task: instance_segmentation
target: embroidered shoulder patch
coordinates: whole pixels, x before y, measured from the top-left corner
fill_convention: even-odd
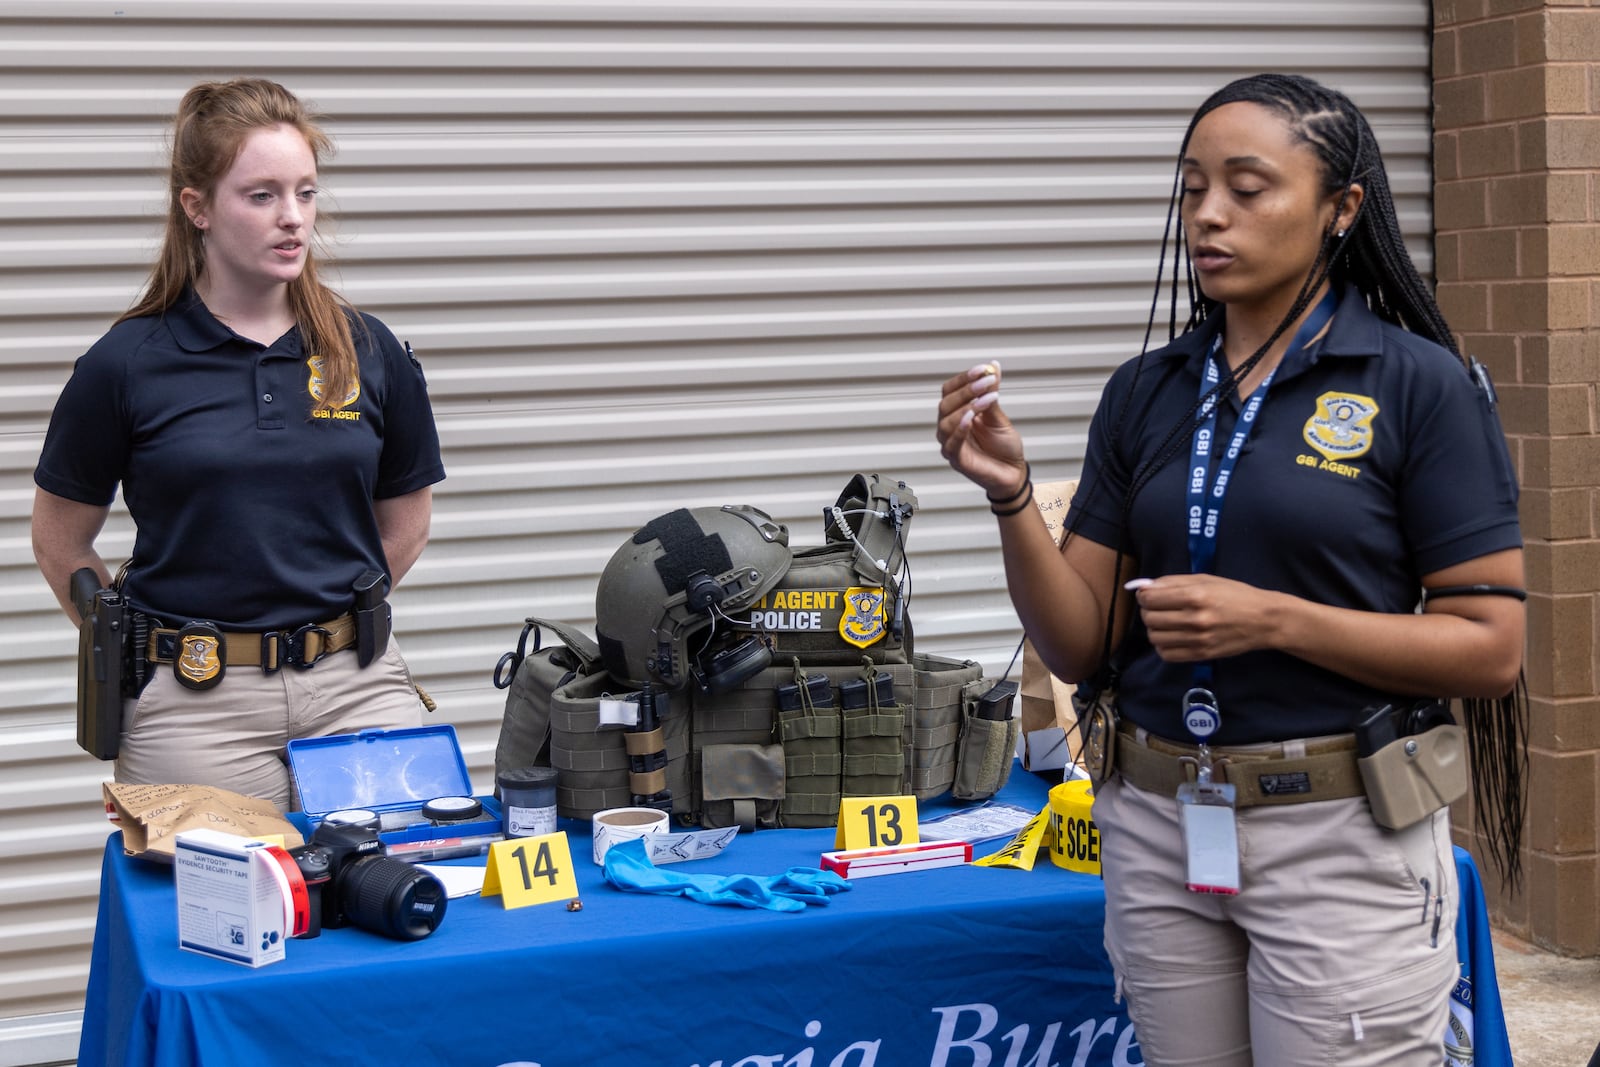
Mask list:
[[[1326,459],[1335,461],[1348,460],[1365,454],[1371,447],[1373,434],[1372,423],[1379,411],[1378,404],[1370,397],[1343,392],[1327,392],[1318,397],[1316,412],[1305,422],[1303,434],[1305,441]]]

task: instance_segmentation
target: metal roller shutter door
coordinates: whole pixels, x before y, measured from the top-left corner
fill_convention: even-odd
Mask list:
[[[853,471],[877,470],[906,479],[923,502],[910,539],[919,645],[1004,667],[1019,633],[999,576],[994,529],[977,493],[942,466],[930,432],[938,380],[983,359],[1005,363],[1008,401],[1042,477],[1074,475],[1089,414],[1109,369],[1138,348],[1177,140],[1195,103],[1231,76],[1259,69],[1298,69],[1345,89],[1369,112],[1386,150],[1403,224],[1425,269],[1430,249],[1429,5],[1421,0],[1342,3],[855,0],[848,2],[463,2],[329,0],[259,5],[197,1],[0,3],[0,713],[0,1065],[71,1056],[86,970],[102,841],[97,785],[108,773],[72,744],[73,636],[33,566],[29,544],[32,473],[51,406],[75,359],[133,299],[155,247],[165,122],[184,88],[202,78],[265,73],[322,107],[341,150],[326,172],[344,291],[415,345],[427,368],[451,476],[438,490],[432,543],[394,605],[411,666],[460,732],[477,782],[486,785],[503,698],[488,674],[530,612],[591,625],[594,578],[612,551],[641,522],[672,507],[749,501],[790,524],[797,544],[820,542],[819,513]],[[114,512],[101,546],[113,558],[132,544],[126,515]]]

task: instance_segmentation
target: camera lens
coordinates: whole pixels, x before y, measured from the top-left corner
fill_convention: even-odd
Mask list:
[[[347,921],[362,928],[400,940],[419,940],[431,934],[444,917],[448,898],[442,884],[432,875],[401,861],[387,858],[371,857],[356,861],[344,873],[338,884],[341,909]]]

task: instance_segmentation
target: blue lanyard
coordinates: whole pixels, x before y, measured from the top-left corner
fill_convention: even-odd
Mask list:
[[[1240,453],[1253,432],[1258,414],[1276,373],[1276,369],[1260,383],[1242,409],[1236,428],[1208,484],[1221,394],[1213,391],[1220,380],[1217,357],[1223,343],[1220,332],[1208,353],[1200,390],[1202,404],[1193,436],[1186,502],[1191,573],[1206,573],[1212,569],[1217,549],[1217,532],[1225,496]],[[1208,660],[1194,665],[1194,687],[1185,698],[1186,723],[1199,740],[1210,736],[1220,725],[1220,715],[1215,714],[1215,699],[1209,691],[1213,670]],[[1331,287],[1294,335],[1284,359],[1303,348],[1324,329],[1336,310],[1337,298]],[[1195,704],[1209,704],[1210,716]]]

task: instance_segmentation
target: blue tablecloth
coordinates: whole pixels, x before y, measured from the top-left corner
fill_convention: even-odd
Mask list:
[[[1492,937],[1480,878],[1470,854],[1459,846],[1454,847],[1460,895],[1457,924],[1457,945],[1461,974],[1451,999],[1452,1021],[1446,1032],[1446,1067],[1514,1067],[1494,965]]]
[[[348,927],[287,945],[287,960],[254,970],[179,950],[172,870],[122,855],[119,834],[107,842],[79,1064],[222,1065],[328,1062],[350,1065],[484,1067],[525,1060],[548,1067],[964,1067],[986,1063],[1138,1064],[1141,1058],[1124,1009],[1112,1001],[1112,978],[1102,947],[1103,892],[1099,880],[1055,867],[1043,853],[1033,872],[965,866],[861,880],[827,904],[795,915],[708,906],[681,899],[628,894],[606,885],[591,860],[587,826],[565,820],[584,909],[572,914],[560,903],[506,911],[497,897],[452,899],[442,926],[424,942],[401,943]],[[723,856],[694,863],[695,872],[775,874],[793,865],[816,865],[834,831],[783,830],[741,835]],[[1018,768],[1001,798],[1038,811],[1047,802],[1048,783]],[[946,808],[936,802],[921,806],[924,819]]]
[[[349,1065],[487,1067],[522,1061],[553,1067],[960,1067],[1021,1062],[1132,1067],[1143,1062],[1124,1009],[1112,1002],[1112,977],[1102,948],[1103,894],[1099,880],[1057,868],[1041,853],[1033,872],[965,866],[862,880],[827,904],[795,915],[707,906],[681,899],[628,894],[606,885],[593,861],[587,825],[565,820],[584,910],[571,914],[560,903],[505,911],[498,898],[453,899],[441,928],[423,942],[397,943],[355,928],[329,931],[314,941],[290,941],[286,961],[255,970],[178,950],[172,870],[123,855],[119,833],[108,839],[78,1063],[188,1067],[279,1064],[322,1058]],[[1477,1063],[1510,1065],[1481,888],[1469,854],[1456,849],[1463,898],[1458,941]],[[814,865],[833,842],[833,830],[783,830],[740,836],[726,854],[682,868],[705,873],[776,874],[793,865]],[[1047,802],[1048,783],[1018,768],[1000,799],[1037,811]],[[920,806],[924,819],[952,807],[938,801]]]

